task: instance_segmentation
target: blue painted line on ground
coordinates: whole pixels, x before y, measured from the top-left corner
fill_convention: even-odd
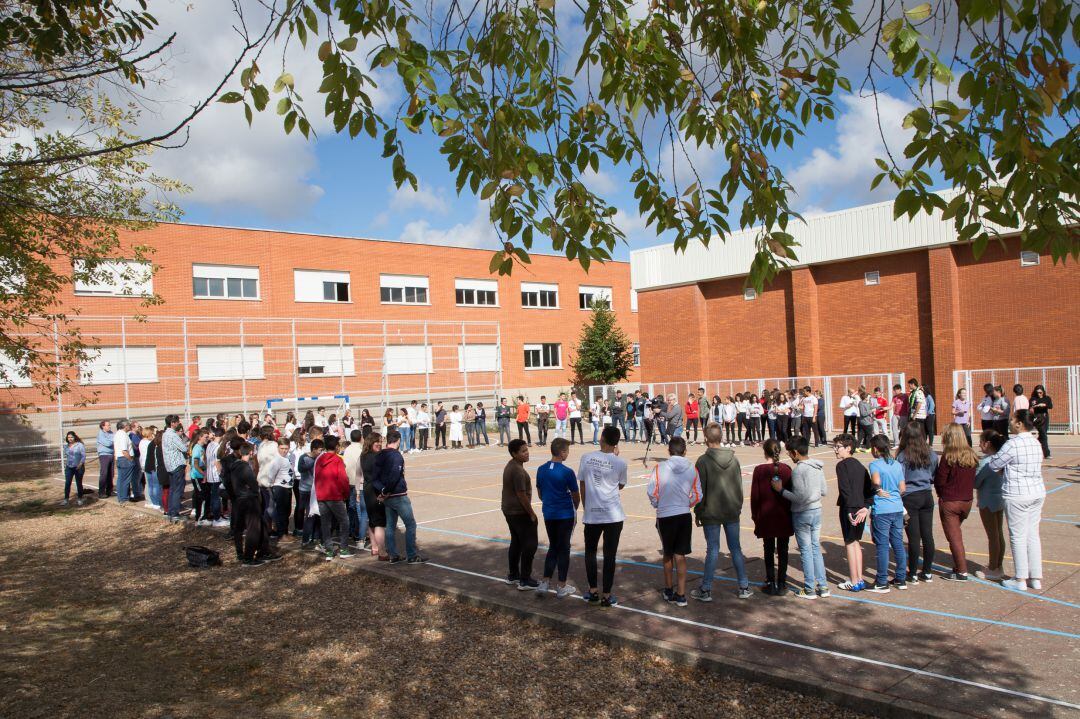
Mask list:
[[[1045,493],[1048,495],[1058,492],[1066,488],[1070,487],[1074,483],[1066,483],[1059,486],[1049,490]]]
[[[1076,526],[1080,526],[1080,520],[1070,520],[1049,518],[1043,517],[1041,521],[1066,524]]]
[[[964,620],[994,625],[1071,639],[1080,639],[1080,634],[1078,634],[967,615],[913,607],[834,593],[832,597],[844,600],[954,619]],[[509,539],[474,534],[457,530],[420,526],[417,529],[477,539],[493,543],[509,544]],[[625,559],[617,559],[617,564],[655,569],[662,569],[662,565]],[[713,580],[737,582],[734,578],[718,575]],[[1049,599],[1041,596],[1017,591],[1019,595]],[[688,574],[700,576],[702,572],[698,570],[688,570]],[[572,552],[573,556],[582,557],[583,552]],[[546,545],[539,545],[537,549],[546,549]]]

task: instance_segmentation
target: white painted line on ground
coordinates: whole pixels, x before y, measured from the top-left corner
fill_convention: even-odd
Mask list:
[[[908,666],[883,661],[843,652],[762,635],[727,627],[705,623],[628,606],[620,603],[613,608],[662,620],[761,641],[792,648],[886,668],[903,671],[918,675],[1022,698],[1051,704],[1080,711],[1080,705],[1053,698],[1029,693]],[[505,582],[501,578],[428,561],[428,565],[445,570],[492,581]]]
[[[485,510],[446,517],[418,522],[417,525],[423,525],[440,522],[448,521],[495,512],[501,512],[501,508],[495,508],[493,509]]]

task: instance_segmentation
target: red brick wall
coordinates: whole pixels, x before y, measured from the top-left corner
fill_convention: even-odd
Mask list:
[[[642,382],[877,372],[902,372],[932,386],[942,399],[952,394],[952,370],[1073,364],[1080,361],[1080,325],[1076,313],[1080,303],[1080,273],[1075,262],[1054,266],[1049,256],[1043,254],[1040,266],[1020,268],[1018,242],[1010,239],[1004,248],[994,245],[977,261],[968,247],[935,248],[820,265],[783,274],[755,301],[742,300],[744,278],[729,278],[694,285],[641,292],[639,324],[643,339]],[[690,357],[678,347],[695,346],[694,325],[683,320],[692,315],[697,295],[705,298],[710,352],[703,358]],[[878,286],[865,286],[864,273],[877,270],[882,278]]]
[[[59,306],[79,308],[83,316],[173,318],[219,318],[256,320],[274,318],[327,319],[326,335],[303,337],[300,344],[337,344],[337,320],[409,320],[498,322],[501,333],[503,387],[510,389],[569,385],[572,352],[589,313],[578,308],[578,285],[610,286],[619,323],[632,341],[638,342],[637,313],[630,312],[630,266],[624,262],[594,263],[586,274],[577,263],[559,257],[534,255],[531,264],[515,267],[512,277],[489,276],[490,250],[473,249],[164,223],[150,230],[122,235],[123,246],[146,245],[154,248],[152,259],[158,267],[152,288],[165,304],[144,309],[139,298],[76,296],[71,290],[58,298]],[[258,266],[260,301],[194,299],[192,286],[193,263]],[[294,268],[350,272],[351,303],[299,303],[294,301]],[[429,306],[383,305],[379,297],[380,273],[429,276]],[[292,396],[292,358],[265,350],[266,375],[280,375],[280,382],[249,380],[248,395]],[[455,279],[497,279],[499,307],[458,307],[455,298]],[[559,310],[522,308],[520,292],[522,281],[559,284]],[[524,370],[523,344],[562,343],[562,369]],[[183,397],[182,351],[159,350],[158,373],[171,398]],[[235,327],[214,329],[214,324],[192,323],[190,330],[204,335],[190,340],[188,363],[194,363],[196,344],[237,345],[234,337],[210,337],[235,331]],[[299,393],[309,395],[339,391],[340,378],[300,378]],[[368,380],[359,376],[382,358],[360,354],[361,338],[355,337],[357,377],[346,379],[349,386],[363,385]],[[200,387],[217,396],[239,395],[239,382],[209,382]],[[145,385],[128,388],[131,401],[145,397],[160,401],[163,386]],[[258,331],[280,335],[266,344],[289,343],[288,322],[272,327],[263,323]],[[391,377],[393,387],[424,387],[424,375]],[[170,347],[179,346],[179,322],[165,330]],[[99,386],[97,391],[115,401],[120,390],[113,386]],[[114,323],[87,331],[88,338],[113,331]],[[135,345],[135,335],[152,333],[129,321],[133,334],[127,342]],[[494,382],[493,376],[469,373],[475,382]],[[100,337],[102,345],[120,345],[118,337]],[[444,357],[443,366],[457,366],[456,354]],[[422,345],[421,334],[403,341]],[[138,343],[154,343],[154,337],[139,337]],[[444,330],[458,338],[459,328]],[[379,377],[369,383],[378,392]],[[432,383],[451,381],[433,376]]]

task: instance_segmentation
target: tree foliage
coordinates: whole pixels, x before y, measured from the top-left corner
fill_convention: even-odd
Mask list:
[[[541,235],[584,267],[608,259],[623,236],[615,223],[616,207],[588,187],[583,174],[606,167],[626,168],[641,214],[658,233],[670,233],[676,248],[727,236],[734,228],[760,227],[750,279],[757,288],[797,257],[790,223],[802,220],[792,206],[791,186],[773,157],[796,143],[811,124],[835,120],[837,99],[848,93],[904,92],[917,107],[902,122],[915,133],[901,156],[882,157],[873,185],[888,181],[896,187],[895,215],[941,212],[978,254],[998,232],[1019,232],[1024,248],[1051,252],[1055,260],[1078,256],[1078,102],[1069,54],[1080,36],[1077,4],[1061,0],[965,0],[925,2],[826,0],[566,0],[556,9],[555,0],[462,0],[417,4],[385,0],[283,0],[272,5],[278,34],[307,47],[323,65],[319,107],[338,133],[381,139],[396,185],[415,184],[403,139],[410,134],[434,134],[460,192],[471,192],[490,202],[490,217],[505,244],[491,259],[491,270],[508,275]],[[312,136],[309,109],[283,60],[282,72],[270,81],[253,62],[222,101],[242,103],[247,117],[274,105],[286,131]],[[378,72],[396,73],[407,98],[394,113],[379,113],[372,100]],[[718,181],[706,186],[691,158],[702,145],[722,151],[727,167]],[[559,30],[571,20],[582,23],[584,38],[566,38]],[[960,191],[948,201],[930,188],[943,180]],[[690,165],[690,179],[679,178],[680,165]]]
[[[594,299],[589,320],[583,327],[571,363],[573,374],[572,384],[576,387],[585,387],[591,384],[605,385],[625,381],[633,366],[633,349],[630,340],[618,324],[616,315],[606,300]]]

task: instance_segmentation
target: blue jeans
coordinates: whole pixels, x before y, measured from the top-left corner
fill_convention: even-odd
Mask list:
[[[116,461],[116,495],[118,503],[123,503],[129,500],[129,494],[133,497],[138,496],[139,492],[132,484],[136,478],[136,466],[134,460],[119,457]]]
[[[566,435],[568,420],[566,419],[559,420],[561,419],[556,418],[555,423],[555,436],[558,438],[566,438]]]
[[[726,524],[704,525],[703,529],[707,545],[701,589],[706,592],[711,590],[720,547],[720,533],[722,528],[726,537],[728,548],[737,576],[739,588],[748,588],[748,581],[745,568],[745,560],[740,541],[740,526],[738,521]]]
[[[221,487],[221,483],[210,483],[209,481],[206,485],[207,497],[203,500],[208,504],[204,504],[204,516],[208,516],[211,520],[217,520],[221,518],[221,499],[220,495]],[[159,491],[159,500],[160,498],[160,489]]]
[[[368,522],[366,506],[361,496],[358,501],[358,492],[363,492],[358,488],[351,485],[347,501],[347,511],[350,523],[350,530],[349,537],[353,540],[359,540],[367,536],[368,532]]]
[[[399,432],[401,436],[401,450],[403,453],[412,450],[412,427],[399,427]]]
[[[509,418],[499,418],[497,422],[499,430],[499,445],[507,444],[511,441],[510,426],[510,422]]]
[[[81,465],[77,467],[65,467],[65,479],[64,498],[66,501],[69,497],[71,485],[73,480],[75,481],[77,490],[77,498],[81,499],[83,492],[82,480],[85,472],[85,465]]]
[[[822,552],[820,544],[820,534],[822,518],[822,512],[821,508],[792,513],[793,524],[798,544],[804,577],[804,587],[812,592],[817,587],[827,587],[827,582]]]
[[[625,418],[624,416],[616,416],[612,418],[612,426],[619,428],[620,432],[620,439],[627,439],[627,430]]]
[[[178,518],[180,514],[183,496],[186,484],[186,465],[182,465],[169,472],[169,497],[168,516],[171,518]]]
[[[680,437],[683,435],[684,427],[681,425],[673,429],[671,433],[670,437]]]
[[[387,522],[386,527],[385,541],[388,554],[392,557],[397,556],[396,547],[396,532],[399,516],[405,525],[406,551],[406,557],[411,558],[417,556],[418,552],[416,541],[416,524],[410,499],[405,495],[387,498],[384,502]]]
[[[147,483],[147,491],[150,503],[160,507],[162,495],[162,490],[160,484],[157,480],[157,471],[145,472]]]
[[[900,582],[906,581],[907,571],[907,557],[903,537],[903,512],[890,513],[873,515],[871,525],[872,537],[876,546],[877,566],[876,585],[881,586],[888,586],[889,551],[891,546],[896,564],[895,573],[896,580]]]
[[[479,419],[475,420],[475,435],[477,444],[479,444],[480,438],[483,437],[484,445],[490,445],[490,440],[486,425],[486,421]]]
[[[598,440],[600,429],[601,423],[597,420],[592,420],[593,433],[592,442],[594,445],[598,444]]]

